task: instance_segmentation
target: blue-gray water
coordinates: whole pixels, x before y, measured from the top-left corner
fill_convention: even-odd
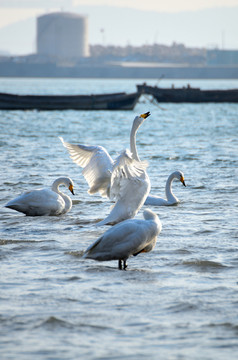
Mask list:
[[[164,104],[160,107],[144,98],[132,111],[98,111],[94,112],[78,111],[0,111],[0,190],[1,194],[0,211],[0,355],[2,359],[68,359],[237,359],[238,349],[238,233],[237,229],[238,197],[238,104]],[[96,228],[94,222],[107,216],[111,204],[97,196],[88,196],[86,183],[79,168],[71,160],[59,140],[58,135],[70,142],[104,145],[112,156],[129,145],[129,133],[134,116],[150,110],[151,115],[140,128],[137,135],[138,151],[142,160],[148,160],[153,194],[164,195],[164,187],[168,175],[177,168],[185,173],[186,188],[177,182],[173,184],[174,192],[182,202],[176,207],[151,207],[160,217],[163,228],[153,252],[128,259],[128,271],[118,271],[116,261],[102,263],[81,259],[81,253],[108,227]],[[75,182],[75,195],[73,199],[73,208],[69,213],[59,217],[28,217],[3,207],[5,203],[23,191],[51,185],[54,179],[62,175],[69,175]],[[135,84],[142,81],[128,80],[0,79],[0,91],[24,93],[94,93],[118,91],[135,91]],[[190,84],[207,88],[238,88],[238,81],[191,81]],[[186,85],[188,81],[174,81],[175,86]],[[172,82],[163,80],[161,85],[170,86]],[[136,217],[142,218],[143,207]]]

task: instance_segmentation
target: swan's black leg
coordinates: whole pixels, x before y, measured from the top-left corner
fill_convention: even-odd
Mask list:
[[[118,267],[121,271],[122,269],[122,260],[119,260],[118,263]]]
[[[122,260],[119,260],[118,263],[118,267],[121,271],[122,269],[126,270],[127,266],[126,262],[127,261],[123,260],[123,268],[122,265]]]

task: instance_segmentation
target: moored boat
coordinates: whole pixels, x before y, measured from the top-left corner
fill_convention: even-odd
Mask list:
[[[34,109],[39,110],[69,110],[67,109],[76,110],[133,110],[140,96],[140,92],[128,93],[120,92],[122,93],[101,94],[87,95],[23,95],[4,93],[0,93],[0,110],[32,110]]]
[[[160,103],[206,103],[210,102],[219,103],[229,102],[234,103],[238,103],[238,89],[218,90],[214,89],[208,90],[203,90],[199,88],[192,88],[189,84],[187,87],[177,88],[173,86],[170,88],[163,88],[155,86],[150,86],[146,84],[137,85],[138,92],[142,94],[146,94],[151,95]]]

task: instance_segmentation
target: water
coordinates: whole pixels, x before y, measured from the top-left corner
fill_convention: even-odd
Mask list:
[[[238,233],[237,229],[238,189],[238,139],[238,104],[164,104],[160,107],[144,98],[133,111],[101,112],[71,111],[38,112],[34,111],[0,111],[0,174],[1,178],[0,237],[0,353],[2,359],[122,359],[237,359],[238,349]],[[151,179],[153,194],[163,195],[167,176],[177,168],[185,173],[186,188],[177,182],[173,184],[174,193],[182,202],[176,207],[151,207],[160,217],[163,228],[153,252],[128,259],[128,271],[118,271],[116,261],[101,263],[81,258],[82,252],[108,227],[96,228],[94,223],[109,213],[110,203],[97,196],[88,196],[86,184],[80,170],[70,159],[57,136],[62,136],[66,141],[104,145],[113,157],[122,149],[129,146],[129,132],[134,116],[149,110],[152,115],[144,122],[137,135],[138,149],[141,159],[149,161],[148,173]],[[75,193],[72,211],[60,217],[28,217],[3,207],[5,203],[25,190],[51,185],[54,179],[62,175],[68,175],[75,181]],[[24,93],[95,93],[117,91],[135,91],[136,80],[0,79],[0,91]],[[207,88],[238,88],[238,81],[190,81],[191,85]],[[175,86],[186,85],[186,81],[174,81]],[[163,80],[162,84],[170,86],[171,82]],[[136,217],[142,218],[142,209]]]

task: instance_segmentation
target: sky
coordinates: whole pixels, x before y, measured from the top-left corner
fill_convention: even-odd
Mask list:
[[[103,5],[119,7],[124,7],[141,10],[163,12],[174,12],[193,11],[215,7],[227,7],[238,6],[238,0],[163,0],[91,0],[0,0],[0,28],[21,20],[24,20],[30,17],[40,15],[47,10],[51,11],[59,9],[73,11],[74,7],[82,5]]]
[[[188,47],[238,49],[238,0],[0,0],[0,53],[20,55],[35,53],[36,49],[36,18],[40,15],[56,11],[67,11],[87,15],[89,19],[89,45],[97,44],[123,46],[129,45],[140,46],[144,44],[156,43],[170,45],[174,42],[181,43]]]

